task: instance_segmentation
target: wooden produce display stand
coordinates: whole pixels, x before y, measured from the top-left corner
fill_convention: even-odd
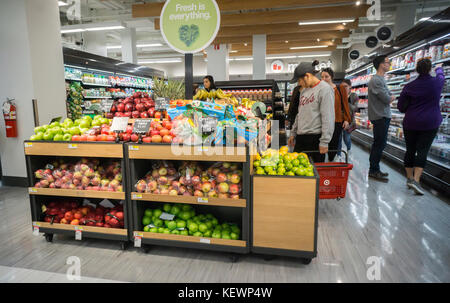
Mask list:
[[[248,149],[244,147],[225,148],[225,147],[180,146],[186,152],[182,153],[174,152],[170,144],[145,144],[127,143],[125,148],[129,162],[128,173],[130,180],[128,187],[130,205],[133,212],[133,225],[134,236],[140,239],[143,250],[148,252],[150,245],[159,245],[202,249],[229,252],[233,261],[237,260],[238,254],[248,253],[250,249],[250,230],[249,221],[250,189],[249,158]],[[137,181],[144,176],[146,172],[150,170],[153,162],[158,160],[179,161],[216,162],[236,162],[242,166],[242,191],[240,199],[217,198],[202,198],[191,196],[176,196],[146,193],[138,193],[134,187]],[[181,203],[194,205],[197,210],[211,212],[214,216],[228,220],[234,220],[241,223],[241,240],[235,240],[155,233],[142,231],[143,226],[141,221],[145,208],[155,206],[156,203]]]
[[[73,157],[104,158],[113,158],[121,161],[122,172],[123,176],[122,183],[124,190],[127,185],[127,179],[125,175],[126,167],[126,162],[124,158],[123,145],[111,142],[65,142],[25,141],[24,145],[29,186],[30,203],[32,215],[33,229],[38,228],[39,232],[43,232],[47,241],[52,242],[54,234],[63,234],[75,236],[81,232],[83,238],[96,238],[120,241],[121,248],[124,249],[131,236],[130,221],[131,223],[131,216],[125,192],[118,192],[87,190],[78,190],[54,188],[34,188],[34,171],[42,167],[52,157]],[[64,197],[85,198],[90,200],[95,203],[107,199],[115,201],[123,201],[124,216],[124,228],[109,228],[81,225],[75,225],[43,222],[42,204],[49,201],[53,197]]]
[[[314,177],[299,176],[253,175],[253,161],[251,161],[252,197],[251,228],[252,252],[268,255],[299,257],[304,264],[309,264],[312,258],[316,257],[317,253],[318,202],[319,192],[319,175],[314,167]]]

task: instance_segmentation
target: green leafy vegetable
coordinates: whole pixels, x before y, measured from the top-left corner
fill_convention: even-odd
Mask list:
[[[179,29],[179,37],[181,41],[185,43],[188,47],[196,41],[199,36],[199,27],[194,24],[189,25],[191,26],[186,25],[182,25]]]

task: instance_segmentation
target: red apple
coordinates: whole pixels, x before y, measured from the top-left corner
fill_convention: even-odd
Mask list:
[[[138,104],[137,103],[135,107],[137,111],[142,112],[145,110],[145,105],[141,103]]]
[[[169,135],[165,135],[163,138],[163,142],[166,143],[171,143],[172,141],[172,137]]]
[[[140,117],[140,112],[138,111],[133,111],[132,113],[132,117],[135,118],[135,119]]]
[[[115,141],[116,137],[117,136],[111,135],[107,135],[106,140],[107,141]]]
[[[169,135],[169,130],[165,128],[161,128],[161,130],[159,130],[161,136],[163,137],[167,135]]]
[[[67,211],[64,216],[64,219],[68,221],[69,222],[73,220],[74,216],[72,212],[71,211]]]
[[[130,136],[133,132],[133,126],[129,125],[126,127],[126,134],[127,132]]]
[[[143,143],[151,143],[152,142],[151,137],[146,137],[148,136],[145,137],[142,139]]]
[[[133,142],[138,142],[139,136],[138,135],[133,133],[130,137],[130,140]]]
[[[127,104],[125,104],[124,111],[127,112],[132,112],[133,110],[133,106],[134,108],[133,104],[129,103]]]
[[[117,111],[120,112],[124,112],[125,110],[125,104],[123,103],[119,103],[117,106]]]
[[[121,133],[121,140],[125,142],[127,142],[131,140],[131,138],[130,134],[126,133]]]
[[[162,141],[162,137],[159,135],[155,135],[151,137],[152,141],[152,142],[157,143],[161,143]]]
[[[145,112],[141,112],[140,114],[140,118],[144,118],[142,119],[147,118],[148,118],[148,113],[144,111]]]

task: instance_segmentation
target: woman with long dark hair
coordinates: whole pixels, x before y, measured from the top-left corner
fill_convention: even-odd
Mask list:
[[[442,68],[439,64],[435,69],[436,77],[429,75],[433,65],[429,59],[423,59],[417,62],[416,70],[419,75],[417,79],[405,85],[398,100],[397,106],[400,112],[405,113],[403,121],[403,130],[406,147],[404,162],[407,178],[407,184],[408,188],[413,189],[416,194],[423,195],[424,191],[420,185],[420,178],[426,163],[429,150],[441,124],[442,120],[442,116],[440,110],[440,97],[445,81],[445,76]]]
[[[208,92],[210,92],[212,90],[216,90],[216,88],[213,77],[209,75],[208,75],[203,78],[204,89]]]

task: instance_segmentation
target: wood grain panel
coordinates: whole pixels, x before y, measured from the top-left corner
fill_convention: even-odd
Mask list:
[[[62,156],[89,157],[119,158],[123,158],[123,148],[122,144],[117,144],[113,143],[109,144],[90,143],[64,142],[27,142],[25,145],[25,154],[28,155]]]
[[[135,233],[142,234],[143,239],[153,239],[168,240],[188,242],[197,243],[207,244],[220,245],[232,246],[241,247],[246,247],[246,242],[241,240],[232,240],[224,239],[208,238],[192,236],[175,235],[169,234],[157,233],[147,232],[135,231]],[[208,241],[208,239],[210,243],[205,243],[204,240]]]
[[[49,228],[65,230],[71,230],[75,231],[77,227],[78,228],[82,230],[82,232],[92,232],[106,234],[118,235],[127,236],[127,229],[107,228],[81,225],[77,225],[65,224],[55,223],[51,224],[47,222],[36,222],[32,224],[35,224],[42,228]]]
[[[221,12],[261,9],[289,7],[307,5],[340,4],[350,2],[347,0],[280,0],[276,1],[270,0],[247,0],[243,1],[229,0],[217,0],[217,3]],[[134,4],[132,6],[132,18],[153,17],[161,16],[161,12],[165,2],[158,2],[156,3]]]
[[[195,147],[191,146],[184,146],[174,147],[178,150],[172,149],[172,145],[129,145],[129,158],[134,159],[145,159],[168,160],[181,160],[204,161],[218,161],[241,162],[246,162],[246,152],[244,147],[236,147],[228,149],[223,147],[203,147],[199,146]]]
[[[257,247],[261,247],[307,251],[314,251],[314,236],[316,196],[316,179],[294,178],[260,177],[254,176],[253,181],[253,245]]]
[[[246,208],[246,199],[239,199],[209,198],[205,201],[199,202],[198,197],[177,195],[179,196],[165,195],[153,194],[149,193],[145,193],[131,192],[131,200],[137,200],[157,202],[163,202],[180,203],[187,204],[206,205],[210,205],[232,207],[239,207]]]
[[[112,199],[125,200],[125,193],[123,192],[96,191],[92,190],[83,190],[61,189],[45,188],[41,188],[29,187],[29,195],[37,195],[60,196],[74,197],[93,198],[97,198]]]
[[[283,54],[297,54],[302,55],[300,54],[307,51],[309,56],[311,52],[318,52],[316,53],[324,52],[328,52],[336,50],[336,46],[330,46],[332,47],[322,48],[312,48],[296,50],[292,50],[288,48],[275,50],[270,49],[266,51],[266,54],[270,55]],[[229,55],[231,56],[251,56],[252,54],[252,50],[248,51],[240,51],[237,53],[233,53]]]

